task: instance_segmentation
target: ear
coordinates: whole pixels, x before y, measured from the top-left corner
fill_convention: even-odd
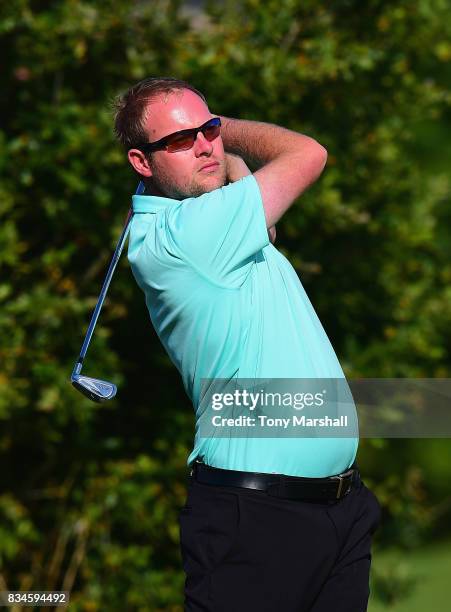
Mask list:
[[[147,158],[141,150],[137,149],[130,149],[128,152],[128,159],[130,163],[137,173],[145,177],[152,177],[152,169],[150,164]]]

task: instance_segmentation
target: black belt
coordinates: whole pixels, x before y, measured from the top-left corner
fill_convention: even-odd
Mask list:
[[[338,500],[345,496],[354,488],[360,484],[360,475],[356,463],[344,473],[324,478],[310,478],[289,476],[277,474],[247,472],[214,468],[196,460],[192,466],[191,475],[198,483],[217,486],[230,486],[263,491],[274,497],[297,500],[327,501]]]

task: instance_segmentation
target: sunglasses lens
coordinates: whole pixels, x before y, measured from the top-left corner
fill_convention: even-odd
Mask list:
[[[175,152],[190,149],[194,144],[197,134],[197,130],[193,130],[192,133],[175,135],[166,139],[167,152]],[[209,141],[213,141],[220,133],[220,125],[214,124],[210,125],[207,125],[201,130],[205,138]]]
[[[189,149],[193,146],[194,142],[194,135],[184,135],[176,136],[167,142],[167,149],[169,152],[173,152],[185,150]]]
[[[212,141],[219,135],[220,131],[220,126],[218,125],[212,125],[205,128],[204,127],[203,133],[205,137],[208,141]]]

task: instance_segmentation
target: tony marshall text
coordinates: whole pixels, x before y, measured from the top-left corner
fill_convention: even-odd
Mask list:
[[[281,427],[285,429],[291,426],[296,427],[342,427],[344,428],[348,426],[348,415],[343,415],[338,418],[332,418],[327,416],[323,418],[308,418],[304,416],[298,416],[294,415],[290,418],[272,418],[264,415],[260,415],[256,417],[245,416],[241,416],[234,418],[228,418],[217,415],[212,418],[212,425],[216,427]]]

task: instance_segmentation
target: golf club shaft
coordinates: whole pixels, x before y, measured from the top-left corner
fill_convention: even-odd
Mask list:
[[[133,216],[133,211],[130,207],[125,224],[119,239],[105,278],[99,297],[91,318],[83,343],[81,350],[73,371],[72,376],[78,375],[81,370],[83,361],[88,349],[97,321],[102,307],[113,275],[118,262],[130,228],[130,223]],[[144,190],[144,184],[140,181],[135,194],[141,194]]]

